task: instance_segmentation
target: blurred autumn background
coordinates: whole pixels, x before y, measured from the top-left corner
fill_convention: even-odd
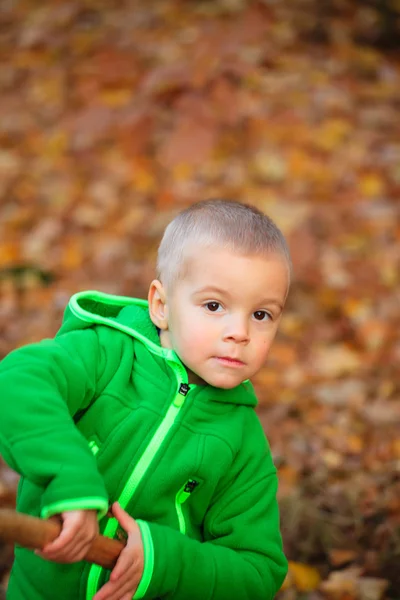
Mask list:
[[[284,542],[291,568],[279,599],[379,600],[400,598],[400,348],[399,273],[400,251],[400,2],[396,0],[196,0],[86,0],[45,2],[2,0],[0,7],[0,357],[16,347],[55,334],[70,294],[86,288],[124,295],[145,296],[152,275],[157,244],[165,225],[176,212],[202,198],[225,197],[251,202],[272,216],[286,234],[293,253],[294,281],[282,327],[268,365],[255,382],[260,399],[259,414],[269,438],[280,476],[280,501]],[[17,475],[0,464],[0,505],[13,506]],[[12,549],[0,544],[0,585],[5,591]]]

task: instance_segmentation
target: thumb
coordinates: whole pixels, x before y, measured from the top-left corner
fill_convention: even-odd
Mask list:
[[[135,529],[136,524],[133,518],[122,508],[118,502],[114,502],[112,506],[112,512],[114,516],[118,521],[122,528],[128,533]]]

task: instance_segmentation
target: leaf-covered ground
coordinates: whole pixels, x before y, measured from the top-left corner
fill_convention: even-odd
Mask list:
[[[256,381],[262,419],[279,471],[283,536],[291,567],[280,599],[379,600],[400,597],[400,378],[399,374],[400,152],[400,6],[398,1],[236,0],[85,0],[49,2],[1,0],[0,17],[0,354],[55,333],[69,295],[84,288],[144,297],[152,274],[157,242],[166,223],[180,209],[199,199],[220,196],[249,201],[272,215],[287,236],[293,253],[294,281],[282,327],[268,365]],[[13,504],[16,476],[1,466],[0,505]],[[0,575],[5,589],[11,551],[0,545]]]

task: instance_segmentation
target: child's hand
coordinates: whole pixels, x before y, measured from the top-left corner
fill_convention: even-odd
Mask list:
[[[128,515],[120,506],[118,503],[114,503],[112,507],[113,514],[123,529],[128,533],[128,537],[126,547],[121,553],[108,581],[93,598],[93,600],[131,600],[135,592],[142,577],[144,566],[144,553],[142,540],[139,527],[135,520]]]
[[[98,532],[97,510],[74,510],[72,511],[66,511],[61,513],[63,524],[60,535],[52,542],[48,544],[40,551],[36,551],[36,554],[47,560],[62,563],[69,563],[81,561],[87,553],[91,543]]]

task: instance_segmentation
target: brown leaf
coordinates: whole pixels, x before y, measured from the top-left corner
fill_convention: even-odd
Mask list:
[[[189,65],[185,63],[179,63],[181,64],[165,65],[161,65],[156,67],[145,76],[141,84],[141,90],[146,95],[164,97],[189,88],[191,83],[191,75]]]

